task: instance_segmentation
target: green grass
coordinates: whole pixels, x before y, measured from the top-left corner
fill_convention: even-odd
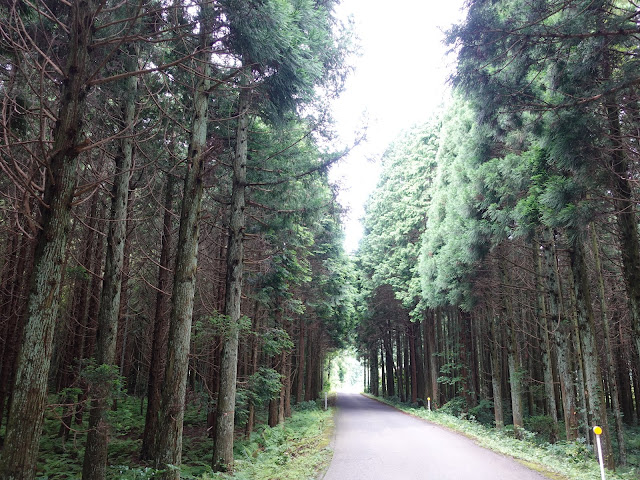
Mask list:
[[[510,435],[508,429],[501,431],[483,425],[479,423],[445,413],[418,408],[370,396],[375,399],[412,415],[440,425],[462,434],[474,440],[480,445],[489,449],[512,457],[532,469],[536,470],[554,480],[589,480],[600,479],[600,473],[599,466],[590,448],[582,442],[567,442],[563,441],[553,444],[536,442],[534,434],[525,431],[523,440],[519,440]],[[640,476],[640,471],[631,467],[614,472],[610,471],[605,472],[607,480],[637,480]]]
[[[239,480],[294,480],[315,479],[329,464],[332,454],[329,446],[333,423],[332,410],[325,412],[311,402],[312,408],[308,404],[305,408],[294,413],[293,417],[282,425],[272,428],[265,427],[252,434],[250,439],[237,443],[235,447],[236,468],[234,476],[222,474],[211,474],[203,476],[203,480],[233,478]]]
[[[183,464],[180,469],[182,479],[204,480],[221,479],[237,479],[268,480],[272,479],[293,480],[314,479],[327,467],[332,455],[329,445],[333,427],[332,410],[324,412],[319,401],[304,403],[294,407],[293,415],[285,423],[274,428],[260,425],[249,439],[238,439],[233,450],[236,462],[234,475],[212,473],[211,466],[213,444],[206,431],[206,410],[198,405],[190,405],[185,415],[185,427],[183,441]],[[144,425],[144,415],[140,410],[140,400],[132,397],[127,397],[119,401],[117,410],[109,413],[113,431],[109,447],[109,461],[108,478],[115,480],[145,480],[154,478],[155,470],[138,459]],[[57,435],[60,425],[61,409],[52,409],[47,412],[38,461],[37,480],[80,479],[87,424],[73,425],[75,431],[66,443]]]

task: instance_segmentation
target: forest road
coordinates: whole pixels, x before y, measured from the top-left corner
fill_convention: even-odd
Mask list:
[[[478,446],[471,440],[441,427],[402,413],[386,405],[358,394],[339,393],[338,397],[333,461],[322,480],[421,480],[549,480],[545,476],[528,469],[514,460]]]

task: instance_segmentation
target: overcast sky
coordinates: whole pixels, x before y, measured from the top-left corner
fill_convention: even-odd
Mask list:
[[[345,225],[345,247],[347,251],[355,250],[362,235],[362,230],[359,220],[364,214],[363,205],[376,184],[380,172],[379,159],[389,143],[403,130],[414,124],[426,121],[446,97],[446,79],[452,68],[452,59],[445,59],[446,47],[442,44],[444,30],[462,18],[462,0],[427,1],[421,0],[342,0],[337,11],[341,17],[353,16],[362,55],[354,60],[355,71],[348,80],[345,91],[335,105],[334,112],[340,134],[345,143],[354,138],[354,132],[361,130],[364,123],[368,124],[366,144],[359,146],[331,171],[331,179],[341,185],[340,202],[351,210]]]

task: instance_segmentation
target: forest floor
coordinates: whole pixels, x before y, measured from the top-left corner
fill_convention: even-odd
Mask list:
[[[314,479],[328,466],[332,456],[329,446],[333,429],[333,410],[324,411],[320,402],[305,402],[294,407],[293,415],[282,425],[272,428],[259,424],[249,439],[239,435],[234,448],[235,464],[235,475],[213,473],[210,466],[213,448],[212,439],[208,436],[206,428],[206,408],[197,402],[190,402],[185,415],[181,479],[205,480],[222,479],[247,480],[291,480]],[[109,459],[108,478],[122,480],[141,480],[152,479],[157,472],[149,463],[140,460],[139,455],[145,415],[139,398],[126,397],[118,402],[117,409],[109,412],[113,433],[109,446]],[[52,408],[47,412],[41,444],[37,480],[80,479],[86,434],[86,417],[82,424],[74,426],[67,441],[59,436],[62,408]]]
[[[516,459],[526,466],[554,479],[561,480],[592,480],[600,477],[600,470],[592,447],[586,444],[583,438],[573,442],[559,441],[552,444],[534,433],[525,430],[523,440],[516,439],[510,426],[501,431],[478,422],[466,414],[452,415],[443,410],[437,411],[429,411],[423,407],[414,406],[391,399],[384,399],[367,395],[372,398],[392,406],[404,412],[448,428],[472,439],[481,446]],[[630,426],[626,432],[628,464],[618,468],[616,472],[606,471],[606,480],[637,480],[640,476],[640,429]]]

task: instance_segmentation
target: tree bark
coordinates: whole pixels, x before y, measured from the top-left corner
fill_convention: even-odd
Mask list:
[[[626,465],[627,461],[626,448],[626,444],[624,436],[624,428],[619,400],[619,390],[615,364],[612,346],[608,313],[608,307],[606,302],[605,287],[600,258],[599,247],[595,228],[595,224],[591,224],[591,232],[592,247],[595,264],[596,273],[598,278],[598,288],[600,300],[602,326],[604,335],[608,378],[611,391],[611,408],[613,412],[615,420],[618,445],[619,461],[619,465]]]
[[[127,229],[127,220],[129,192],[129,183],[133,161],[133,139],[129,133],[121,142],[120,149],[115,159],[115,173],[111,195],[112,200],[108,233],[106,258],[98,319],[96,362],[99,367],[113,367],[115,363],[117,332],[121,301],[122,276]],[[86,480],[103,480],[106,476],[108,437],[109,426],[105,418],[110,394],[109,382],[95,386],[91,402],[89,428],[85,450],[82,478]],[[134,75],[124,82],[125,98],[122,108],[124,128],[130,132],[134,129],[138,80]],[[137,57],[133,47],[128,53],[125,63],[128,71],[135,71],[137,67]]]
[[[517,438],[521,438],[524,425],[523,421],[522,398],[522,392],[521,369],[517,347],[517,341],[514,326],[511,319],[506,319],[509,325],[508,332],[508,357],[509,379],[511,390],[512,417],[513,421],[514,431]]]
[[[283,399],[283,403],[282,414],[283,414],[282,421],[286,418],[290,418],[292,414],[291,405],[291,395],[292,385],[291,378],[292,364],[291,355],[289,352],[285,352],[284,359]]]
[[[538,302],[538,328],[539,336],[542,340],[540,344],[542,354],[543,372],[547,410],[553,421],[553,428],[549,439],[550,443],[554,443],[557,439],[558,427],[558,416],[555,393],[553,367],[551,353],[551,346],[549,336],[549,322],[544,291],[544,277],[542,265],[542,255],[538,248],[534,248],[534,264],[536,268],[536,287]]]
[[[387,396],[386,379],[385,365],[384,354],[384,340],[381,341],[380,350],[380,354],[381,376],[381,389],[382,396]]]
[[[425,331],[427,348],[427,355],[429,363],[430,392],[433,406],[437,408],[440,404],[440,396],[438,380],[438,376],[439,370],[436,345],[437,345],[436,332],[437,331],[436,322],[441,322],[441,314],[438,310],[431,318],[426,318]]]
[[[50,157],[47,162],[47,174],[43,202],[45,206],[41,221],[42,227],[37,236],[37,244],[27,306],[27,318],[20,350],[17,359],[17,368],[10,411],[0,463],[1,478],[14,480],[34,478],[47,392],[47,382],[51,359],[53,330],[59,307],[62,268],[69,230],[72,204],[76,181],[79,150],[78,146],[81,141],[83,119],[91,65],[89,48],[92,42],[95,0],[71,3],[70,39],[58,117],[53,133],[53,144]]]
[[[212,464],[214,471],[233,471],[234,410],[235,406],[238,353],[239,329],[238,325],[241,317],[241,297],[243,281],[244,242],[245,228],[245,200],[249,111],[251,92],[249,88],[242,87],[239,95],[238,106],[238,120],[235,152],[233,164],[233,181],[227,255],[227,265],[225,311],[230,327],[223,344],[220,372],[220,386],[216,416],[217,420]]]
[[[211,67],[210,62],[210,47],[212,40],[211,22],[213,15],[211,3],[203,1],[200,5],[200,43],[197,57],[199,65],[198,85],[194,93],[193,106],[194,110],[191,128],[191,135],[183,193],[178,241],[179,248],[176,257],[172,295],[166,366],[159,420],[159,428],[155,443],[154,462],[156,467],[166,471],[159,477],[163,480],[179,480],[180,475],[179,470],[168,466],[179,466],[181,462],[184,407],[188,371],[192,318],[193,313],[198,253],[199,225],[199,215],[203,193],[203,176],[207,140],[208,106]]]
[[[426,401],[426,382],[425,363],[424,348],[422,334],[423,327],[418,323],[412,323],[413,329],[413,338],[416,361],[416,373],[417,397]],[[423,317],[422,322],[425,321]]]
[[[0,424],[2,424],[5,408],[10,402],[12,395],[13,380],[15,372],[14,367],[17,359],[25,316],[25,306],[22,300],[27,294],[29,286],[27,281],[33,268],[34,252],[34,241],[23,234],[18,241],[16,256],[14,267],[9,273],[12,277],[10,290],[6,298],[6,308],[3,313],[7,326],[5,331],[2,361],[0,371]]]
[[[394,372],[392,344],[390,328],[390,325],[387,325],[384,338],[385,361],[386,363],[386,377],[387,375],[386,384],[387,389],[386,392],[386,396],[391,397],[395,396]]]
[[[416,325],[410,322],[408,334],[409,336],[408,340],[409,346],[410,365],[411,383],[411,403],[417,403],[418,393],[418,370],[417,366],[416,353]]]
[[[169,173],[166,180],[165,191],[163,222],[160,242],[161,246],[155,309],[153,325],[154,325],[147,395],[148,400],[141,452],[141,459],[152,459],[155,455],[154,443],[159,427],[158,417],[162,396],[162,387],[166,364],[166,358],[169,324],[169,318],[167,310],[168,297],[166,293],[170,280],[170,275],[172,220],[172,210],[175,178]]]
[[[301,403],[304,399],[304,379],[305,351],[306,341],[305,334],[306,326],[304,318],[302,316],[299,320],[299,332],[297,364],[296,387],[296,403]]]
[[[476,361],[476,369],[478,396],[480,400],[491,398],[488,389],[488,382],[486,376],[486,368],[484,344],[486,336],[485,325],[486,325],[481,316],[477,315],[474,320],[475,329],[474,342],[474,350]]]
[[[632,335],[636,350],[636,363],[640,363],[640,239],[638,233],[638,223],[635,209],[637,200],[634,196],[634,182],[625,153],[625,148],[622,141],[622,135],[620,121],[620,106],[613,93],[605,96],[605,109],[608,123],[610,147],[610,169],[612,176],[613,197],[616,210],[616,215],[622,262],[622,269],[630,310],[632,325]],[[606,78],[610,78],[612,74],[611,55],[607,52],[605,56],[604,74]]]
[[[81,370],[81,359],[83,359],[85,343],[90,294],[90,278],[88,274],[80,277],[77,281],[74,288],[74,297],[70,317],[73,324],[71,346],[65,353],[65,371],[61,376],[59,383],[59,388],[66,388],[71,386],[76,382]],[[98,250],[96,241],[98,234],[96,228],[99,196],[94,194],[89,211],[88,227],[82,240],[81,266],[88,271],[95,271],[93,267]],[[69,395],[64,399],[67,404],[58,435],[66,442],[70,434],[72,421],[78,407],[74,402],[74,398]]]
[[[403,350],[399,325],[396,325],[396,374],[398,393],[401,402],[406,402],[404,383],[405,378],[405,374],[403,366]]]
[[[630,368],[623,351],[618,348],[617,355],[617,372],[619,380],[620,402],[623,414],[623,419],[627,425],[634,425],[634,415],[635,411],[634,406],[634,401],[632,389],[632,384],[630,376]]]
[[[310,401],[316,399],[314,388],[315,381],[314,376],[316,372],[316,357],[317,351],[313,348],[315,344],[314,339],[316,327],[315,329],[315,323],[312,325],[308,325],[307,336],[307,345],[306,349],[307,353],[305,359],[305,395],[304,397],[305,401]]]
[[[494,418],[496,429],[501,430],[504,428],[504,417],[502,399],[502,383],[501,352],[502,345],[500,335],[500,330],[498,326],[498,319],[496,314],[493,312],[491,320],[490,318],[491,332],[491,367],[492,371],[491,375],[494,411]]]
[[[590,418],[595,424],[602,427],[603,433],[601,437],[605,464],[609,468],[613,469],[615,465],[609,432],[606,408],[604,397],[602,373],[595,336],[595,325],[588,279],[584,256],[583,239],[577,234],[570,248],[571,266],[575,280],[574,284],[577,312],[577,318],[585,379],[588,396],[587,406]]]
[[[255,335],[251,340],[251,364],[250,369],[251,375],[258,373],[259,351],[258,339]],[[255,406],[253,401],[249,400],[247,425],[246,423],[245,436],[249,437],[253,430],[255,422]],[[261,332],[260,323],[261,323],[260,318],[257,313],[253,318],[254,327],[253,332]],[[296,393],[301,395],[301,392]]]
[[[375,396],[379,396],[379,387],[380,383],[379,378],[379,372],[377,350],[377,346],[370,348],[370,393]]]
[[[554,236],[556,232],[543,232],[543,259],[546,295],[549,303],[549,322],[552,326],[553,335],[556,352],[556,356],[565,424],[565,432],[567,440],[571,441],[578,438],[578,428],[577,403],[571,365],[573,356],[570,346],[571,326],[564,310],[561,295],[560,275],[558,271],[558,261]]]
[[[509,379],[511,394],[512,417],[515,434],[517,438],[521,438],[523,427],[524,429],[522,403],[522,376],[517,336],[514,318],[515,313],[512,305],[511,298],[505,293],[503,301],[503,306],[505,314],[504,322],[506,326],[507,357],[508,361]],[[502,267],[502,278],[505,285],[510,283],[504,264]]]
[[[460,373],[461,380],[460,385],[461,393],[468,408],[473,408],[476,404],[476,393],[474,388],[473,375],[474,370],[472,364],[473,357],[472,352],[473,351],[471,338],[472,330],[472,319],[470,314],[459,309],[456,313],[457,324],[459,325],[459,330],[458,335],[460,339],[459,351]]]

